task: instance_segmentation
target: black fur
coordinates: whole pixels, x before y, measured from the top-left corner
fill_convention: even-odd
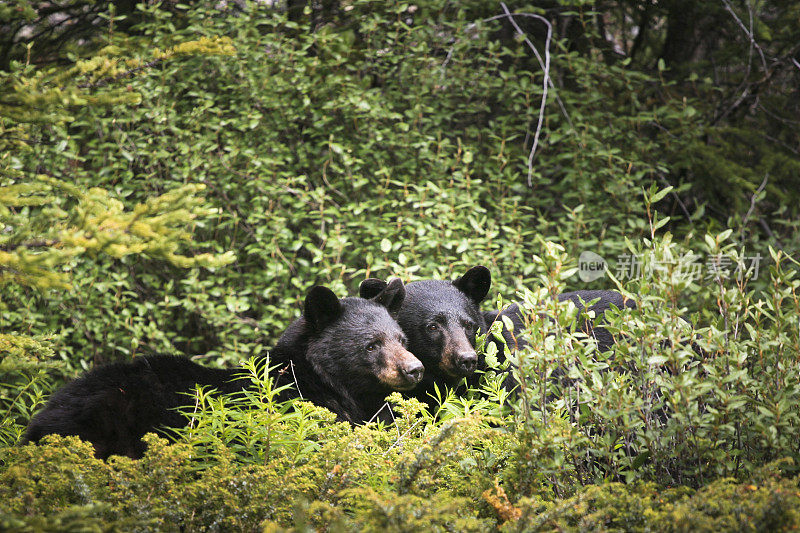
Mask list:
[[[386,310],[399,308],[405,294],[402,283],[395,279],[370,301],[359,298],[338,299],[328,288],[314,287],[305,300],[304,316],[295,321],[281,337],[271,354],[270,365],[279,365],[273,376],[277,386],[293,384],[283,392],[279,400],[300,397],[331,410],[341,419],[354,423],[364,423],[381,410],[385,397],[393,390],[411,388],[422,378],[422,364],[404,349],[405,338],[401,329]],[[186,394],[197,385],[212,387],[220,393],[237,392],[251,385],[250,378],[240,376],[241,369],[209,369],[184,358],[165,356],[139,357],[130,362],[102,366],[69,383],[54,393],[45,408],[32,418],[22,442],[37,442],[47,434],[76,435],[93,443],[96,457],[104,459],[111,455],[124,455],[140,458],[146,448],[140,438],[147,432],[184,426],[188,420],[174,409],[190,402]]]
[[[401,328],[386,310],[399,308],[406,293],[400,280],[394,280],[371,299],[345,298],[337,301],[338,309],[329,299],[320,305],[328,311],[328,316],[337,316],[332,323],[326,324],[327,318],[322,320],[323,329],[319,331],[320,321],[317,316],[312,323],[307,316],[316,316],[307,307],[304,316],[293,323],[282,336],[271,354],[272,364],[288,365],[292,361],[300,394],[305,398],[329,409],[345,420],[355,423],[367,422],[383,406],[385,397],[400,386],[391,387],[380,381],[379,374],[387,368],[386,357],[393,354],[407,359],[400,370],[412,388],[422,377],[423,365],[405,349],[406,338]],[[381,410],[380,420],[389,414]],[[373,344],[377,344],[377,349],[368,350]]]
[[[69,383],[54,393],[44,409],[34,415],[21,442],[37,442],[47,434],[75,435],[94,444],[96,457],[104,459],[111,455],[125,455],[140,458],[146,446],[140,439],[144,434],[159,427],[182,427],[187,421],[173,409],[186,404],[190,401],[186,394],[197,384],[213,386],[225,393],[242,389],[242,383],[235,380],[237,371],[205,368],[185,358],[165,356],[138,357],[129,363],[114,363],[100,367]]]
[[[486,324],[478,306],[488,293],[491,283],[489,270],[482,266],[475,266],[455,281],[433,280],[416,281],[406,285],[406,296],[395,317],[408,338],[408,348],[425,366],[425,375],[422,382],[410,393],[423,401],[431,403],[434,384],[454,386],[464,377],[471,375],[484,363],[475,350],[475,334],[479,331],[486,331]],[[369,279],[360,284],[360,295],[365,298],[372,297],[387,284],[383,280]]]

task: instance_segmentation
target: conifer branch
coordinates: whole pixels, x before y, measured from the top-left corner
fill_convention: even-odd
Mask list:
[[[16,250],[20,248],[39,248],[52,247],[61,243],[57,240],[47,240],[41,239],[32,241],[17,243],[6,243],[0,244],[0,250],[5,251],[9,251]]]
[[[452,435],[460,423],[464,422],[464,419],[455,419],[447,422],[442,426],[440,431],[424,446],[419,449],[415,456],[413,461],[405,468],[398,485],[398,493],[402,495],[408,493],[414,480],[420,471],[433,460],[433,455],[440,445]]]
[[[165,58],[158,58],[113,76],[106,77],[91,83],[87,82],[79,84],[76,86],[81,89],[103,87],[109,85],[109,84],[131,76],[136,73],[156,66],[163,62]]]

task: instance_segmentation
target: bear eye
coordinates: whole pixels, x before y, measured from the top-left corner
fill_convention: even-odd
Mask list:
[[[434,332],[439,330],[439,325],[436,323],[429,323],[427,327],[428,331]]]
[[[378,341],[375,341],[367,345],[366,349],[369,353],[370,352],[374,351],[379,348],[380,344]]]

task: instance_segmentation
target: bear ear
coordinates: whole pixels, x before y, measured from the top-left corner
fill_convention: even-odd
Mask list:
[[[306,297],[304,307],[304,317],[308,324],[317,332],[321,331],[341,315],[342,308],[338,298],[330,289],[322,286],[316,286],[311,289]]]
[[[400,309],[405,297],[405,291],[403,283],[399,278],[395,278],[387,284],[384,283],[385,287],[382,291],[372,298],[371,300],[387,308],[390,313],[395,313]]]
[[[366,299],[371,299],[375,297],[387,287],[387,283],[382,280],[374,278],[367,278],[359,285],[359,297]]]
[[[475,304],[479,304],[487,295],[491,285],[491,275],[488,269],[483,266],[475,266],[470,269],[462,276],[453,282],[453,285],[470,298]]]

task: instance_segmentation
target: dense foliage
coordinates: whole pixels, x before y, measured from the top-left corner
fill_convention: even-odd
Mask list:
[[[12,529],[306,530],[310,527],[349,530],[553,530],[558,529],[753,530],[797,528],[800,421],[800,305],[797,274],[800,6],[788,1],[528,2],[375,1],[163,2],[27,1],[0,6],[0,439],[0,527]],[[436,413],[394,395],[395,424],[350,428],[306,403],[276,403],[270,381],[249,361],[258,394],[222,399],[201,390],[187,400],[194,420],[173,446],[153,438],[144,460],[94,461],[88,445],[54,437],[47,446],[14,447],[26,422],[54,387],[92,365],[148,353],[184,353],[211,365],[232,365],[266,353],[298,312],[307,288],[324,283],[344,297],[365,277],[452,278],[478,263],[493,273],[492,307],[513,299],[525,302],[530,347],[514,356],[521,388],[509,397],[490,371],[479,389],[460,395],[444,390]],[[549,297],[564,290],[617,287],[637,303],[636,311],[608,314],[616,349],[603,354],[575,328],[576,310]],[[608,275],[587,282],[578,276],[580,254],[588,250],[606,258]]]

